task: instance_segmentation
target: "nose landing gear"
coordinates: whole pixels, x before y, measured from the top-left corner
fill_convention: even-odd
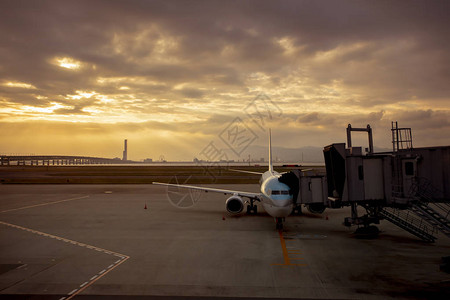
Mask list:
[[[277,217],[276,220],[276,229],[278,230],[282,230],[283,228],[283,219],[285,219],[281,217]]]

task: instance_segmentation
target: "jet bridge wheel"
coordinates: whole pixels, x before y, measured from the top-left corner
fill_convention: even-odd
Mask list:
[[[376,226],[373,225],[369,226],[365,226],[357,228],[354,233],[357,238],[366,238],[370,239],[372,238],[376,238],[380,232],[379,228]]]

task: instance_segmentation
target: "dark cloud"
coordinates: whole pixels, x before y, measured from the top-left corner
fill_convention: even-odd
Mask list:
[[[273,96],[295,128],[306,125],[327,128],[351,122],[385,124],[387,118],[396,118],[434,130],[448,127],[450,87],[450,40],[449,1],[264,1],[149,1],[143,0],[121,1],[116,0],[40,1],[6,0],[0,6],[0,118],[14,121],[14,115],[33,118],[33,112],[14,113],[11,108],[26,105],[39,108],[51,107],[57,102],[65,107],[53,110],[52,117],[81,116],[92,122],[110,122],[127,118],[140,122],[172,114],[173,130],[182,126],[185,119],[215,121],[204,114],[215,115],[219,110],[226,117],[243,109],[258,90]],[[69,58],[80,64],[78,69],[61,68],[55,58]],[[92,98],[75,100],[69,96],[96,91]],[[7,87],[8,82],[30,84],[33,88]],[[419,124],[418,119],[431,121]],[[192,125],[191,130],[203,130]]]

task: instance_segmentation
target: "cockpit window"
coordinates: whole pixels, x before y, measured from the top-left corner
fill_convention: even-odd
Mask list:
[[[289,191],[287,190],[273,190],[271,193],[271,195],[289,195]]]

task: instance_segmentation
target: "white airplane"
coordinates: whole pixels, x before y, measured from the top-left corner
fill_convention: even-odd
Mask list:
[[[245,203],[250,203],[247,207],[247,213],[257,213],[257,207],[254,203],[255,201],[261,203],[267,213],[275,218],[276,222],[276,228],[280,231],[283,227],[283,222],[284,218],[291,214],[294,208],[293,196],[288,185],[283,183],[278,180],[281,176],[281,174],[273,170],[271,143],[271,134],[269,130],[269,170],[263,173],[240,170],[232,170],[235,171],[261,175],[260,182],[260,193],[256,193],[203,187],[187,185],[172,184],[155,182],[152,184],[160,185],[197,190],[208,192],[213,192],[222,193],[226,195],[233,195],[225,201],[227,211],[234,214],[242,213]],[[246,198],[250,201],[245,201],[241,198]]]

